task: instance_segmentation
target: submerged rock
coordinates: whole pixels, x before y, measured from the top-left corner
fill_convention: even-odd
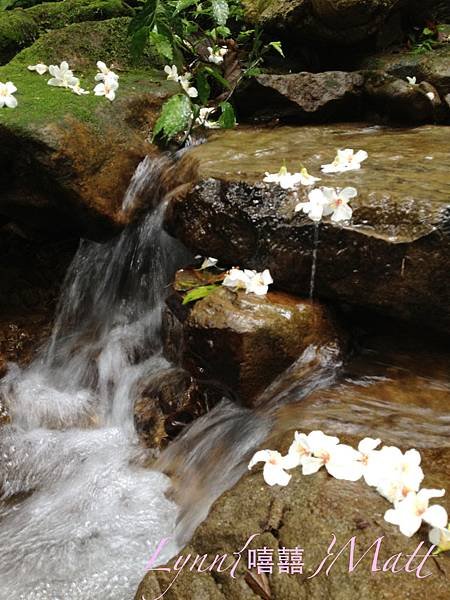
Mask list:
[[[195,303],[183,321],[183,365],[199,379],[215,380],[228,389],[246,406],[256,406],[260,394],[311,345],[320,347],[324,345],[339,347],[341,337],[327,308],[319,304],[301,300],[291,295],[278,292],[270,292],[265,296],[259,296],[241,291],[236,292],[220,287],[207,297]]]
[[[285,159],[290,171],[297,171],[303,163],[313,175],[320,175],[320,165],[333,161],[336,148],[350,147],[368,150],[369,157],[360,170],[337,175],[323,175],[319,185],[344,187],[350,185],[358,188],[358,197],[350,203],[354,209],[352,222],[341,226],[327,219],[319,226],[315,281],[316,297],[365,307],[406,320],[416,321],[442,331],[450,331],[450,286],[448,280],[448,259],[450,248],[450,226],[448,130],[444,127],[426,127],[409,130],[340,126],[240,130],[214,134],[209,142],[190,152],[199,162],[200,183],[183,199],[173,204],[167,218],[167,228],[195,253],[217,257],[223,267],[236,265],[260,271],[269,267],[275,282],[274,287],[296,294],[307,295],[310,289],[315,226],[304,214],[294,211],[297,202],[306,198],[308,188],[300,188],[298,198],[277,186],[262,183],[264,171],[277,172]]]
[[[101,241],[120,231],[126,221],[121,209],[123,197],[136,167],[146,154],[156,152],[147,139],[147,134],[155,120],[161,105],[173,89],[167,82],[161,82],[148,67],[154,63],[150,54],[144,54],[139,64],[132,66],[127,33],[129,18],[119,18],[97,23],[91,22],[73,25],[46,34],[7,65],[0,68],[0,81],[14,81],[17,88],[18,108],[2,110],[0,128],[0,156],[2,193],[0,197],[0,215],[28,229],[60,236],[72,235]],[[48,76],[40,76],[27,70],[27,65],[39,63],[58,64],[66,59],[90,94],[79,97],[69,90],[47,86]],[[91,92],[95,84],[96,61],[100,58],[114,67],[120,75],[120,86],[114,103]]]

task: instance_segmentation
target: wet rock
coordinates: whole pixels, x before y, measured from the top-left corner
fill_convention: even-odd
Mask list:
[[[49,30],[64,27],[72,23],[87,21],[97,21],[131,14],[131,9],[120,0],[64,0],[60,2],[53,2],[37,5],[24,10],[20,8],[1,12],[0,17],[0,64],[4,64],[22,49],[30,45],[43,33]]]
[[[395,120],[414,123],[432,122],[438,120],[441,103],[438,92],[431,84],[424,82],[419,85],[411,85],[406,81],[378,71],[367,74],[365,80],[365,90],[369,103],[376,109],[379,114],[388,116]]]
[[[4,356],[0,355],[0,379],[2,379],[6,374],[8,370],[8,367],[6,358]]]
[[[243,268],[270,269],[277,288],[299,295],[309,295],[312,268],[314,225],[306,216],[293,211],[298,199],[280,188],[262,183],[264,171],[277,172],[285,158],[289,170],[296,170],[303,163],[314,176],[320,174],[320,165],[332,162],[336,148],[354,147],[368,150],[369,158],[360,170],[338,175],[322,175],[321,185],[344,187],[350,185],[358,188],[358,197],[352,203],[354,211],[352,222],[342,227],[326,219],[319,227],[315,283],[316,297],[368,308],[405,320],[419,322],[433,328],[450,331],[450,287],[448,281],[448,258],[450,246],[450,229],[448,130],[444,127],[426,127],[409,130],[337,126],[242,130],[214,134],[208,143],[193,150],[191,155],[199,161],[200,183],[183,199],[173,204],[167,216],[167,228],[195,253],[218,258],[224,267],[238,265]],[[298,191],[299,199],[304,200],[308,191],[304,187]]]
[[[33,46],[23,51],[9,64],[0,68],[0,80],[14,82],[17,87],[18,109],[3,110],[0,128],[0,156],[2,193],[0,199],[0,215],[33,232],[44,232],[64,237],[71,236],[102,240],[119,232],[127,220],[121,210],[123,196],[137,165],[145,155],[156,152],[151,144],[145,140],[163,101],[172,92],[169,85],[155,81],[146,68],[155,63],[149,54],[144,54],[139,64],[132,66],[127,33],[129,18],[120,18],[96,23],[90,22],[73,25],[43,35]],[[95,64],[99,57],[116,68],[120,74],[120,87],[114,103],[92,94],[81,98],[67,90],[49,87],[45,79],[27,70],[27,66],[40,61],[48,64],[68,60],[78,76],[82,76],[82,85],[92,90],[94,83]]]
[[[136,430],[142,443],[149,448],[161,448],[166,446],[168,442],[176,437],[186,425],[202,414],[206,412],[205,398],[193,378],[185,370],[178,368],[169,368],[140,383],[138,394],[134,409],[134,418]]]
[[[251,116],[258,119],[289,118],[298,120],[307,119],[313,117],[317,119],[331,118],[337,115],[342,119],[349,118],[355,111],[359,112],[359,107],[364,79],[359,73],[349,73],[337,71],[318,73],[299,73],[283,75],[259,75],[252,79],[250,84],[242,90],[240,97],[237,101],[239,116],[247,117]]]
[[[338,348],[341,337],[335,325],[334,319],[326,307],[279,292],[270,292],[265,296],[235,292],[220,286],[210,295],[196,303],[189,312],[183,324],[183,362],[185,367],[197,377],[216,380],[232,391],[245,405],[254,406],[263,390],[295,361],[309,345],[334,345]]]

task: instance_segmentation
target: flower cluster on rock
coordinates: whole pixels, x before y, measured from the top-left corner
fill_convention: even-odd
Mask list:
[[[323,466],[331,476],[339,480],[357,481],[363,478],[365,482],[393,504],[394,508],[385,511],[384,520],[397,526],[403,535],[410,537],[416,533],[424,521],[433,528],[429,534],[430,542],[438,547],[439,551],[450,550],[450,528],[447,511],[442,506],[434,504],[430,505],[430,499],[444,496],[445,490],[420,488],[424,475],[421,465],[421,454],[413,448],[403,453],[399,448],[392,446],[384,446],[378,449],[382,440],[367,437],[360,441],[357,449],[345,444],[340,444],[339,438],[327,435],[318,430],[308,434],[296,432],[287,454],[283,457],[278,451],[264,450],[256,452],[248,465],[249,470],[259,462],[264,462],[263,476],[267,484],[285,486],[289,483],[291,476],[287,471],[301,466],[303,476],[318,472]]]

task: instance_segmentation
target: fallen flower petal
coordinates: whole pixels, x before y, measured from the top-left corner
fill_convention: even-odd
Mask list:
[[[16,86],[10,81],[5,83],[0,83],[0,108],[7,107],[12,109],[17,107],[18,103],[17,99],[14,96],[14,94],[17,90]]]
[[[28,70],[36,72],[40,75],[41,75],[45,74],[48,70],[48,66],[42,63],[37,63],[39,64],[28,66]]]
[[[253,466],[259,462],[264,462],[263,475],[264,479],[268,485],[272,486],[275,485],[286,486],[289,482],[292,476],[285,471],[285,458],[279,452],[270,450],[263,450],[255,453],[248,466],[249,471]]]

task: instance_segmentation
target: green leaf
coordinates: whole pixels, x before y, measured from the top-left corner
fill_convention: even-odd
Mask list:
[[[198,0],[178,0],[173,15],[175,16],[187,8],[193,5],[193,4],[197,4]]]
[[[222,113],[218,121],[221,127],[226,129],[235,127],[236,121],[234,110],[232,106],[229,102],[222,102],[219,106],[221,107]]]
[[[206,71],[218,81],[221,85],[227,89],[230,89],[230,85],[228,81],[222,76],[218,70],[218,69],[207,66],[206,68],[205,66],[205,71]]]
[[[155,31],[151,31],[149,35],[150,40],[153,45],[160,56],[169,60],[169,61],[173,61],[173,49],[172,45],[171,40],[164,35]]]
[[[211,89],[208,80],[208,76],[205,70],[200,70],[197,74],[196,78],[196,82],[198,93],[199,100],[201,104],[206,104],[209,99]]]
[[[426,26],[423,30],[422,34],[426,36],[430,36],[434,35],[434,32],[430,29],[427,27]]]
[[[218,285],[204,285],[206,286],[201,286],[193,289],[186,294],[183,299],[183,305],[196,301],[205,297],[209,295],[220,286]]]
[[[171,97],[162,107],[161,114],[156,123],[153,132],[153,138],[161,134],[168,139],[173,138],[176,134],[189,128],[193,112],[191,102],[188,96],[183,94],[179,94]]]
[[[224,26],[217,26],[215,30],[218,35],[223,38],[226,38],[231,35],[231,31],[228,27]]]
[[[143,27],[139,29],[132,35],[130,45],[131,54],[133,59],[136,60],[143,54],[145,46],[148,42],[149,36],[149,31],[148,27]]]
[[[152,28],[154,24],[157,9],[159,0],[146,0],[146,1],[142,8],[133,18],[130,23],[129,28],[129,33],[133,34],[143,27],[148,27]]]
[[[268,45],[274,49],[283,57],[285,57],[284,53],[282,49],[282,46],[280,41],[273,41],[268,44]]]
[[[212,6],[213,16],[218,26],[219,25],[225,25],[228,19],[229,13],[229,8],[227,0],[212,0]]]
[[[245,71],[244,74],[245,77],[253,77],[262,74],[262,69],[258,67],[251,67]]]

